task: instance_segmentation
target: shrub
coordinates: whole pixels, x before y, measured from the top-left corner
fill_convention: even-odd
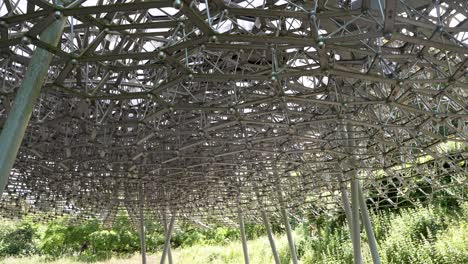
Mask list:
[[[68,250],[67,246],[65,243],[66,238],[67,227],[56,223],[49,224],[40,241],[39,246],[41,253],[48,255],[52,257],[58,257],[64,255]]]
[[[461,264],[468,263],[468,223],[465,219],[459,224],[452,223],[455,225],[449,227],[445,232],[439,234],[436,241],[434,246],[439,263],[456,264]]]
[[[37,227],[29,222],[23,222],[17,225],[10,223],[2,226],[2,230],[0,234],[0,256],[10,256],[19,255],[24,256],[31,255],[37,253],[37,250],[35,241],[37,238],[36,231],[37,233]]]
[[[119,247],[119,238],[117,233],[113,230],[99,230],[94,232],[89,235],[89,239],[90,249],[94,252],[109,252],[116,251]]]

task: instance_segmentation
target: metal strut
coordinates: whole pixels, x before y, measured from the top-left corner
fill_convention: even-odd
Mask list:
[[[240,230],[241,239],[243,251],[244,258],[244,262],[245,264],[249,264],[249,258],[247,245],[245,231],[244,221],[240,205],[238,205],[238,215]]]
[[[355,171],[354,169],[353,176],[351,182],[351,189],[352,211],[352,220],[351,222],[352,232],[351,234],[352,238],[354,261],[355,264],[363,264],[362,257],[361,248],[360,241],[361,243],[360,236],[360,226],[359,203],[359,199],[358,180],[357,180]]]
[[[26,130],[36,101],[39,96],[41,89],[47,75],[49,67],[53,57],[53,54],[44,49],[37,47],[32,57],[24,79],[20,87],[17,92],[15,100],[6,120],[0,135],[0,199],[7,184],[8,179]],[[56,16],[56,20],[45,29],[40,35],[40,40],[52,46],[57,46],[63,31],[66,20],[60,13]]]
[[[261,216],[265,226],[267,233],[269,241],[272,251],[273,256],[275,261],[275,264],[280,264],[280,261],[278,253],[276,247],[274,239],[271,228],[268,217],[265,211],[262,208],[261,212]]]
[[[168,230],[168,226],[166,214],[164,211],[162,215],[163,227],[165,234],[167,234]],[[171,246],[169,242],[168,249],[168,253],[167,251],[168,259],[168,263],[171,264],[173,263],[172,253],[171,250]]]
[[[279,190],[280,203],[281,209],[281,214],[285,225],[285,229],[287,236],[289,246],[291,255],[292,261],[293,264],[297,264],[299,262],[298,261],[295,248],[294,241],[292,234],[291,228],[288,217],[288,213],[284,206],[281,191]]]
[[[357,172],[358,170],[357,165],[354,159],[354,153],[350,152],[352,162],[348,161],[351,169],[350,174],[351,172],[351,207],[351,237],[353,248],[354,264],[363,264],[361,248],[360,231],[360,214],[359,187],[358,189],[359,180],[357,177]],[[351,134],[352,129],[349,125],[345,127],[347,143],[349,147],[355,147],[355,141],[352,137]]]
[[[145,234],[145,230],[144,209],[144,202],[145,204],[144,197],[144,185],[140,183],[140,204],[139,208],[140,224],[140,240],[141,248],[142,264],[146,264],[146,245],[145,241],[146,237]]]
[[[348,224],[348,227],[351,234],[352,232],[352,217],[351,206],[349,200],[348,192],[347,191],[346,186],[343,180],[343,176],[342,174],[338,174],[338,179],[340,188],[341,198],[345,212],[346,219]]]
[[[165,262],[166,256],[168,252],[169,246],[170,248],[170,243],[172,232],[174,226],[175,218],[175,214],[173,214],[169,226],[166,233],[166,238],[163,251],[160,262],[160,264],[164,264]]]
[[[379,264],[381,263],[380,256],[379,256],[377,244],[369,215],[366,203],[363,195],[362,188],[360,182],[358,182],[359,199],[360,203],[361,213],[362,219],[366,232],[367,238],[373,261],[374,264]]]
[[[261,213],[262,220],[266,229],[268,238],[269,239],[269,243],[272,250],[273,257],[275,262],[275,264],[280,264],[280,261],[278,253],[276,247],[268,216],[265,211],[263,205],[262,200],[259,194],[258,187],[255,181],[252,183],[254,188],[255,192],[259,205]]]

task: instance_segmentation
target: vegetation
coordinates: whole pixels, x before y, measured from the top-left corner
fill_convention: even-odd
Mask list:
[[[46,261],[53,263],[70,263],[104,261],[101,263],[139,263],[140,259],[136,255],[139,250],[138,234],[132,228],[125,214],[120,213],[112,229],[105,229],[95,220],[90,220],[80,225],[74,226],[68,225],[69,220],[65,217],[47,224],[35,223],[33,218],[16,222],[6,220],[0,221],[0,255],[3,259],[1,263],[42,263]],[[375,233],[383,263],[430,263],[445,264],[468,263],[468,202],[456,207],[448,208],[439,205],[405,209],[398,211],[380,211],[372,216]],[[184,225],[174,233],[172,242],[173,256],[176,263],[242,263],[242,251],[239,239],[239,233],[236,228],[220,227],[212,229],[202,229]],[[352,248],[347,225],[340,217],[336,219],[316,219],[295,226],[294,234],[298,255],[302,263],[352,263]],[[274,263],[263,226],[247,225],[251,263]],[[161,227],[156,225],[148,225],[147,244],[151,259],[157,260],[164,242]],[[276,234],[277,245],[282,263],[289,263],[290,257],[286,237],[280,232]],[[366,244],[366,236],[363,232],[362,239],[365,261],[370,264],[371,257]],[[275,227],[277,231],[281,231],[279,227]]]

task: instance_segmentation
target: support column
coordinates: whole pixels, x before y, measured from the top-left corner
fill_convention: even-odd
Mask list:
[[[275,264],[280,264],[280,261],[278,253],[276,247],[273,235],[269,221],[268,217],[264,209],[261,197],[260,196],[258,191],[258,187],[255,181],[252,182],[258,202],[258,205],[260,209],[261,213],[262,220],[266,229],[269,242],[275,262]]]
[[[297,264],[298,262],[294,242],[292,235],[291,229],[289,221],[287,214],[287,210],[283,207],[282,209],[281,207],[281,212],[285,226],[288,242],[291,254],[291,256],[293,264]]]
[[[175,214],[174,214],[171,219],[169,226],[166,233],[166,238],[163,251],[160,262],[160,264],[164,264],[165,263],[165,259],[167,254],[170,243],[172,232],[174,226],[175,218]]]
[[[140,204],[139,208],[140,226],[140,240],[141,248],[142,264],[146,264],[146,247],[145,238],[146,240],[145,232],[146,234],[144,215],[144,185],[140,183]]]
[[[280,260],[279,257],[274,240],[274,239],[269,221],[268,217],[265,211],[263,210],[261,210],[261,216],[266,229],[269,241],[272,251],[273,256],[275,261],[275,264],[280,264]]]
[[[359,199],[361,211],[362,219],[366,232],[367,238],[373,261],[374,264],[379,264],[381,263],[380,258],[378,251],[377,243],[375,237],[368,211],[366,202],[365,201],[362,190],[361,184],[358,182]]]
[[[247,245],[246,240],[245,229],[243,217],[240,205],[238,205],[238,215],[240,230],[241,239],[243,251],[244,258],[244,262],[245,264],[249,264],[249,258]]]
[[[293,264],[297,264],[299,262],[298,261],[295,248],[294,241],[292,234],[287,211],[285,208],[283,199],[282,195],[282,191],[279,185],[279,183],[277,183],[278,192],[278,196],[280,204],[280,207],[281,213],[285,227],[285,229],[287,236],[289,246],[291,255],[292,261]]]
[[[165,234],[166,235],[167,235],[168,229],[167,218],[165,212],[163,214],[163,226]],[[173,263],[172,253],[171,250],[171,246],[169,242],[168,249],[168,254],[167,252],[168,258],[168,263],[171,264]]]
[[[351,214],[352,221],[351,222],[351,238],[353,246],[353,250],[354,264],[362,264],[363,262],[362,258],[360,234],[360,214],[359,207],[360,209],[359,192],[359,179],[357,178],[358,168],[358,164],[355,158],[355,152],[354,154],[356,143],[353,133],[354,131],[352,127],[348,124],[347,126],[343,126],[345,133],[346,131],[345,137],[347,140],[347,145],[349,148],[350,160],[348,160],[350,169],[351,177],[351,199],[352,203]]]
[[[351,235],[353,247],[354,264],[362,264],[362,257],[360,241],[360,226],[359,197],[358,180],[356,177],[355,171],[353,171],[354,174],[352,178],[351,185],[352,212],[352,219],[351,224],[352,230]]]
[[[343,206],[345,211],[346,221],[347,219],[348,227],[351,234],[352,232],[352,217],[351,206],[349,200],[348,192],[347,192],[345,184],[344,185],[342,174],[339,174],[338,177],[339,184],[340,188],[342,203],[343,201]]]
[[[41,88],[47,75],[49,67],[53,57],[53,54],[41,48],[37,47],[33,54],[25,75],[23,82],[18,90],[14,101],[0,135],[0,199],[7,184],[8,179],[28,124],[36,101],[40,94]],[[52,46],[57,46],[64,28],[66,19],[57,13],[57,19],[40,34],[40,40]]]

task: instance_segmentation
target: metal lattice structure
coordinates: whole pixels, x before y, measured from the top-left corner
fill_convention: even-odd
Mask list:
[[[367,204],[400,206],[398,200],[413,201],[407,194],[419,186],[415,179],[426,181],[435,193],[447,184],[466,188],[468,67],[468,6],[465,0],[395,0],[317,1],[267,0],[201,1],[132,0],[66,1],[59,3],[43,0],[4,0],[0,6],[0,81],[0,121],[7,119],[19,86],[41,63],[31,65],[34,50],[43,49],[54,56],[44,74],[44,81],[2,199],[2,209],[12,215],[46,211],[98,217],[110,223],[118,208],[125,205],[137,226],[141,198],[144,193],[144,208],[158,215],[163,212],[183,220],[235,223],[240,210],[252,220],[261,219],[261,212],[277,212],[279,207],[318,213],[338,211],[347,202],[348,183],[357,181],[369,197]],[[52,26],[59,23],[57,45],[46,40]],[[458,145],[458,151],[445,151],[448,145]]]

